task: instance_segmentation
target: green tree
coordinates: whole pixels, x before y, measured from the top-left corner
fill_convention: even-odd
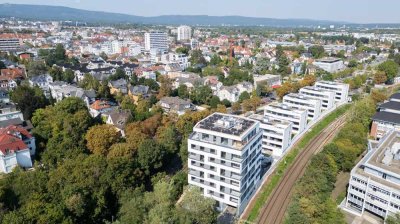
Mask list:
[[[250,99],[250,94],[249,93],[245,91],[246,92],[242,92],[239,97],[239,102],[243,102],[245,100]]]
[[[214,207],[216,202],[210,198],[205,198],[199,188],[195,187],[191,187],[186,191],[181,203],[179,203],[178,209],[180,217],[181,223],[194,223],[203,224],[216,223],[217,218],[217,214]]]
[[[321,58],[325,56],[325,51],[323,47],[324,46],[317,45],[309,47],[309,53],[311,53],[313,57],[319,59],[317,58]]]
[[[27,71],[28,76],[31,77],[41,75],[46,73],[47,71],[47,69],[46,64],[41,61],[33,61],[29,62],[26,69]]]
[[[219,65],[222,61],[219,55],[218,54],[214,54],[211,59],[210,61],[210,65],[215,65],[213,66]]]
[[[44,108],[49,103],[44,94],[42,90],[38,87],[31,87],[27,85],[19,85],[16,89],[11,92],[11,100],[16,104],[18,109],[23,113],[24,119],[29,120],[30,120],[33,114],[36,110],[40,108]]]
[[[186,47],[180,47],[175,50],[176,52],[176,53],[188,55],[189,53],[189,49]]]
[[[153,173],[153,172],[162,167],[165,153],[165,151],[163,147],[155,141],[150,139],[147,139],[142,142],[138,148],[138,161],[142,168],[145,172],[147,174]]]
[[[177,90],[178,96],[183,99],[185,99],[189,98],[189,94],[190,95],[186,85],[180,85]]]
[[[213,108],[217,108],[218,105],[222,103],[221,102],[218,96],[212,96],[209,102],[210,107]]]
[[[393,82],[394,77],[397,76],[399,69],[399,65],[393,61],[389,60],[389,61],[384,62],[378,66],[378,70],[384,72],[385,72],[386,75],[389,82]]]

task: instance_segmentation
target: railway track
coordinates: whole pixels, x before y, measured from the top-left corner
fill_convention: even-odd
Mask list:
[[[333,139],[339,131],[342,126],[343,126],[346,119],[346,115],[342,115],[341,117],[336,120],[326,128],[305,147],[299,154],[296,158],[295,163],[285,172],[284,176],[278,185],[272,193],[266,204],[262,209],[257,223],[275,224],[282,223],[285,213],[290,201],[290,197],[294,186],[296,182],[304,173],[308,163],[313,155],[321,151],[324,145],[325,145]]]

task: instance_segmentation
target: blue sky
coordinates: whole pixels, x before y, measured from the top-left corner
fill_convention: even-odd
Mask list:
[[[365,23],[382,23],[387,22],[396,23],[400,23],[400,0],[5,0],[7,1],[0,0],[1,3],[33,4],[58,5],[90,10],[114,12],[145,16],[166,15],[236,15],[258,17],[281,18],[296,18],[319,19]]]

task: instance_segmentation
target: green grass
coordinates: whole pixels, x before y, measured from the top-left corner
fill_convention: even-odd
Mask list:
[[[269,177],[270,179],[266,186],[262,190],[253,207],[250,213],[247,221],[252,222],[256,221],[259,214],[260,210],[267,200],[272,192],[275,188],[281,179],[285,171],[290,167],[301,150],[303,150],[306,145],[331,123],[346,112],[350,107],[349,103],[346,105],[341,107],[331,113],[322,120],[315,125],[311,130],[304,135],[295,148],[290,151],[279,163],[276,168],[273,174]]]

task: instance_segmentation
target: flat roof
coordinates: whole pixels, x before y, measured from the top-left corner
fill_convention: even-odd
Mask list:
[[[384,103],[379,106],[379,108],[389,109],[394,110],[400,110],[400,102],[393,101],[389,101],[389,102]]]
[[[338,58],[328,57],[330,58],[324,58],[316,60],[316,62],[331,63],[337,62],[342,60]]]
[[[381,121],[390,123],[395,124],[400,124],[400,114],[393,113],[382,111],[378,111],[372,118],[372,120],[377,121]]]
[[[260,121],[260,123],[269,125],[274,126],[282,125],[287,126],[288,126],[292,123],[285,120],[276,119],[271,117],[261,115],[257,114],[252,114],[254,115],[249,116],[249,118],[255,120]]]
[[[230,135],[236,136],[240,136],[246,132],[253,127],[256,123],[256,121],[247,118],[226,114],[218,113],[214,113],[201,121],[194,127],[197,128],[217,132]]]

